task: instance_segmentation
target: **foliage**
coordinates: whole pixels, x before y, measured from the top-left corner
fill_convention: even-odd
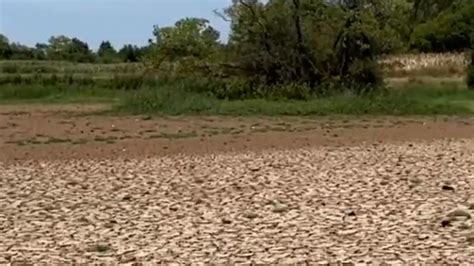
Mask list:
[[[102,41],[97,52],[97,55],[99,59],[102,63],[111,63],[120,61],[118,59],[117,52],[110,42],[108,41]]]
[[[444,87],[437,90],[429,87],[411,87],[404,90],[395,90],[374,93],[363,96],[357,96],[349,94],[340,94],[323,97],[312,97],[304,101],[293,100],[285,101],[270,99],[251,99],[230,101],[226,100],[220,100],[215,97],[189,91],[177,84],[163,84],[159,87],[147,88],[131,92],[133,95],[124,95],[116,109],[117,111],[136,114],[153,113],[173,115],[195,114],[204,115],[323,115],[341,114],[346,115],[411,115],[456,114],[474,114],[474,95],[473,91],[453,89]]]
[[[46,44],[38,43],[34,48],[9,41],[6,36],[0,35],[0,59],[10,60],[11,64],[0,64],[0,82],[5,85],[29,85],[35,83],[53,85],[108,87],[127,90],[137,90],[157,80],[173,83],[186,93],[197,94],[219,100],[269,99],[308,100],[318,97],[340,94],[357,95],[369,95],[384,91],[379,62],[388,55],[410,52],[462,51],[470,47],[470,38],[474,38],[474,2],[469,0],[250,0],[232,0],[228,8],[215,12],[230,23],[231,30],[227,44],[219,41],[220,34],[210,24],[208,20],[200,18],[186,18],[179,20],[172,26],[155,26],[153,30],[154,38],[144,47],[128,44],[116,50],[110,41],[103,41],[97,52],[92,52],[87,43],[75,37],[52,36]],[[449,73],[461,74],[465,67],[456,65]],[[19,64],[15,60],[33,60],[35,64]],[[127,66],[112,63],[125,62]],[[57,64],[49,61],[63,61]],[[94,77],[85,75],[93,73]]]
[[[128,45],[124,45],[119,51],[118,54],[120,58],[121,58],[123,62],[138,62],[139,60],[139,50],[137,46],[134,46],[130,44],[126,44]]]
[[[98,102],[113,102],[122,97],[122,91],[116,90],[110,90],[106,88],[97,89],[97,87],[80,86],[72,85],[49,85],[36,84],[32,85],[4,85],[0,91],[0,102],[7,101],[10,103],[16,101],[38,101],[42,103],[53,102],[81,102],[85,103]]]
[[[305,86],[304,94],[319,93],[323,83],[339,82],[341,86],[360,91],[360,87],[376,87],[380,80],[375,70],[376,56],[380,51],[377,46],[379,38],[370,31],[380,31],[380,25],[374,15],[373,7],[365,8],[362,3],[354,7],[343,4],[332,5],[321,1],[297,0],[292,1],[274,0],[268,2],[245,0],[235,0],[232,5],[221,15],[230,21],[232,30],[228,44],[224,49],[217,41],[218,35],[206,20],[193,18],[178,21],[174,27],[155,28],[156,41],[154,50],[155,54],[151,59],[154,66],[164,72],[170,72],[175,75],[190,73],[225,83],[218,92],[211,89],[215,95],[221,98],[249,97],[256,95],[278,95],[268,90]],[[303,98],[299,92],[292,97]],[[262,87],[266,88],[263,93],[258,92]]]
[[[103,76],[123,74],[135,74],[144,72],[144,66],[140,63],[123,63],[109,64],[87,63],[76,63],[64,61],[59,61],[19,60],[2,60],[0,63],[0,74],[4,73],[13,74],[17,73],[20,74],[76,74],[91,74],[95,76]]]
[[[12,54],[12,51],[9,42],[8,38],[5,35],[1,34],[0,35],[0,59],[10,59]]]
[[[472,49],[471,52],[471,62],[467,69],[467,84],[469,89],[473,89],[474,91],[474,49]],[[474,41],[474,38],[473,39]]]
[[[418,25],[414,30],[412,35],[410,44],[412,48],[416,49],[423,52],[436,52],[457,51],[461,51],[470,47],[470,42],[471,36],[474,36],[474,1],[454,1],[455,4],[452,4],[430,20]]]
[[[141,88],[145,84],[153,83],[154,79],[140,74],[125,74],[117,75],[101,78],[95,78],[89,75],[61,74],[37,74],[29,75],[14,74],[10,75],[0,75],[0,86],[13,85],[32,85],[39,84],[37,85],[66,86],[84,86],[102,88],[107,88],[115,90],[136,90]]]
[[[82,41],[77,38],[70,38],[63,35],[58,36],[52,36],[48,41],[48,45],[46,51],[48,58],[52,60],[63,60],[82,63],[87,62],[93,62],[95,58],[93,54],[90,50],[87,43]]]
[[[213,62],[212,57],[217,53],[219,45],[218,43],[219,33],[209,25],[209,21],[197,18],[186,18],[176,22],[174,26],[170,27],[160,27],[155,24],[153,32],[155,39],[151,44],[151,48],[148,57],[148,62],[163,75],[174,76],[172,75],[184,76],[207,70],[207,63]]]

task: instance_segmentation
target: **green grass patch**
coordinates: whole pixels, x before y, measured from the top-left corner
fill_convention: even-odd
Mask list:
[[[307,100],[281,100],[267,99],[223,100],[204,93],[193,92],[185,86],[169,84],[162,82],[152,86],[144,85],[139,89],[133,90],[112,89],[105,87],[66,85],[6,85],[0,86],[0,103],[32,102],[49,103],[113,103],[113,113],[145,115],[145,120],[150,119],[154,114],[163,115],[217,115],[240,116],[270,116],[349,115],[451,115],[474,114],[474,90],[468,90],[449,85],[441,86],[432,86],[425,84],[414,84],[401,89],[391,89],[366,96],[360,96],[349,94],[343,94],[321,97],[313,97]]]
[[[235,100],[236,101],[220,100],[211,96],[180,90],[175,88],[143,89],[132,93],[120,101],[115,110],[119,112],[138,114],[149,114],[156,113],[168,115],[219,115],[242,116],[262,115],[266,116],[289,115],[332,115],[336,114],[351,115],[432,115],[443,114],[447,115],[474,114],[474,91],[456,88],[445,87],[441,88],[431,88],[426,85],[413,85],[402,89],[390,90],[367,96],[359,96],[346,94],[315,98],[304,101],[282,101],[263,99]]]
[[[100,89],[90,87],[86,87],[63,85],[4,85],[0,87],[0,103],[32,102],[51,103],[65,103],[86,102],[90,103],[105,102],[116,102],[124,96],[125,92],[120,90]]]

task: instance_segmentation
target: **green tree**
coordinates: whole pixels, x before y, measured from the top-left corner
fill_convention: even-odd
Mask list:
[[[122,61],[125,62],[138,62],[140,59],[139,49],[137,46],[129,44],[125,44],[119,51],[118,54]]]
[[[410,45],[414,49],[425,52],[436,52],[461,51],[470,48],[470,37],[474,35],[474,1],[469,1],[467,2],[460,2],[456,5],[452,4],[449,8],[439,12],[437,16],[432,19],[420,24],[415,28],[411,37]]]
[[[35,59],[39,60],[43,60],[47,59],[48,53],[48,48],[49,48],[47,44],[43,43],[37,43],[35,46],[34,52],[35,54]]]
[[[10,45],[11,53],[11,57],[8,59],[17,60],[29,60],[34,59],[34,49],[31,48],[27,46],[19,44],[20,43],[11,43]]]
[[[382,50],[381,39],[383,27],[377,17],[380,7],[377,2],[349,0],[338,1],[298,0],[287,1],[283,0],[257,1],[253,0],[234,0],[232,6],[223,12],[226,17],[231,23],[232,32],[230,36],[229,45],[234,53],[233,64],[242,76],[249,77],[255,81],[270,84],[304,83],[316,91],[322,90],[321,84],[331,80],[344,79],[350,80],[347,85],[359,82],[369,85],[374,85],[378,82],[375,71],[376,57]]]
[[[219,32],[209,25],[209,21],[204,19],[196,18],[187,18],[177,21],[174,26],[161,28],[155,25],[153,32],[156,41],[147,49],[151,54],[151,59],[156,67],[160,67],[164,63],[178,62],[183,60],[187,62],[181,66],[187,65],[190,66],[201,60],[207,59],[215,53],[218,47]]]
[[[0,35],[0,59],[10,59],[12,52],[8,38],[5,35],[1,34]]]
[[[453,6],[468,2],[469,0],[407,0],[412,6],[412,15],[411,22],[417,24],[426,22],[435,18],[442,12],[452,7]]]
[[[48,43],[48,49],[47,53],[49,61],[50,60],[66,60],[68,59],[67,50],[68,52],[68,47],[71,43],[72,41],[70,38],[63,35],[58,35],[60,36],[53,36],[49,38]]]
[[[102,41],[99,47],[97,54],[101,62],[108,63],[110,63],[115,62],[119,60],[117,52],[110,42],[108,41]]]
[[[474,35],[472,35],[471,42],[470,59],[470,63],[467,68],[467,77],[466,79],[468,88],[474,90]]]
[[[48,59],[53,60],[63,60],[75,62],[93,62],[95,58],[92,52],[89,48],[87,43],[82,41],[77,38],[70,38],[63,35],[58,36],[53,36],[49,39],[48,44],[49,42],[47,54],[48,54]]]

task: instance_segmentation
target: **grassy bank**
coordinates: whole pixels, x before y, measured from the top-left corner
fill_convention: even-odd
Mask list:
[[[125,91],[121,90],[115,90],[104,88],[98,89],[95,87],[63,85],[2,85],[0,88],[0,104],[21,103],[27,102],[42,103],[95,103],[99,102],[110,103],[116,103],[121,101],[126,95]]]
[[[367,96],[358,96],[343,94],[324,97],[314,97],[304,101],[299,101],[260,99],[237,100],[233,101],[219,99],[215,97],[200,93],[190,92],[182,88],[164,84],[152,87],[146,86],[133,90],[102,88],[95,86],[47,85],[9,85],[0,86],[0,103],[32,102],[45,103],[64,103],[77,102],[81,103],[102,102],[110,103],[114,112],[125,114],[206,115],[229,115],[233,116],[262,115],[329,115],[334,114],[357,115],[433,115],[440,114],[453,115],[474,114],[474,91],[447,86],[434,88],[427,85],[413,85],[400,90],[392,90]]]
[[[357,115],[431,115],[442,114],[451,115],[474,114],[474,91],[446,87],[434,89],[424,86],[412,86],[401,90],[393,90],[368,96],[338,95],[316,98],[305,101],[284,101],[261,99],[254,99],[234,101],[219,100],[213,97],[200,94],[173,90],[165,88],[161,90],[151,89],[145,89],[134,92],[121,99],[120,103],[114,109],[120,112],[137,114],[152,113],[175,115],[193,114],[198,115],[270,115],[329,115],[334,114]]]

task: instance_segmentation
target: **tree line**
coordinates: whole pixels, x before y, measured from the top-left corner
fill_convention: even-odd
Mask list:
[[[139,47],[131,44],[125,44],[117,51],[109,41],[102,41],[96,53],[92,51],[87,43],[75,37],[71,38],[63,35],[50,37],[47,43],[37,43],[33,48],[16,42],[10,42],[6,35],[0,34],[0,59],[7,60],[42,60],[65,61],[80,63],[108,63],[131,62],[139,62],[143,56],[147,53],[148,46]]]
[[[242,98],[281,93],[290,98],[304,98],[310,94],[336,90],[340,88],[360,92],[377,87],[381,83],[376,59],[381,55],[408,52],[445,52],[462,51],[472,48],[474,40],[474,1],[469,0],[258,0],[233,0],[229,7],[214,13],[230,23],[231,29],[227,43],[219,42],[219,32],[210,25],[208,20],[199,18],[185,18],[168,27],[155,26],[153,32],[154,37],[145,48],[127,45],[118,51],[107,41],[102,42],[97,53],[91,52],[87,44],[80,40],[63,36],[52,37],[47,44],[39,44],[32,48],[9,42],[4,36],[0,42],[0,57],[8,59],[32,59],[65,60],[77,62],[127,62],[144,61],[153,71],[171,77],[196,77],[202,80],[212,80],[212,86],[204,86],[214,95],[225,98]]]
[[[412,51],[429,52],[441,52],[460,51],[469,48],[472,37],[473,39],[474,2],[470,0],[365,0],[307,0],[267,1],[245,0],[233,1],[233,7],[237,4],[251,6],[257,11],[265,6],[269,9],[280,2],[287,5],[297,4],[305,17],[309,15],[313,18],[314,22],[320,21],[331,15],[330,5],[339,5],[348,8],[358,6],[372,9],[371,16],[376,21],[363,21],[372,33],[378,35],[381,52],[388,53]],[[9,41],[7,36],[0,34],[0,59],[9,59],[64,60],[78,62],[128,62],[138,61],[149,51],[149,46],[139,47],[135,45],[128,44],[117,50],[112,45],[109,41],[103,41],[96,53],[91,51],[87,43],[76,38],[70,38],[63,35],[59,36],[52,36],[47,43],[38,43],[32,47]],[[219,16],[228,19],[230,8],[223,13],[218,11]],[[329,22],[333,27],[337,27],[338,19]],[[325,10],[316,8],[326,4]],[[256,13],[253,15],[260,16],[264,14]],[[248,24],[253,18],[248,18]]]

